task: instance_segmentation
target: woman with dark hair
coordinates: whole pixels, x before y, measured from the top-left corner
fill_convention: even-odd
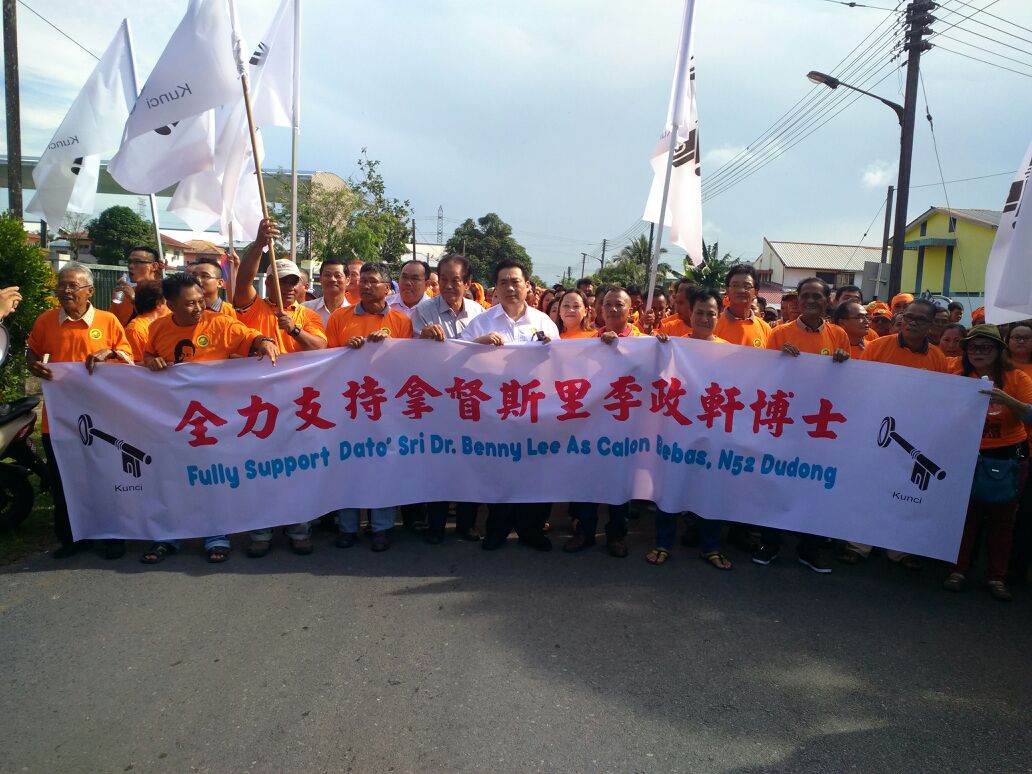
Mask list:
[[[988,559],[989,592],[998,600],[1009,602],[1011,595],[1005,584],[1012,544],[1015,517],[1027,476],[1028,438],[1025,424],[1032,423],[1032,377],[1013,366],[998,327],[990,325],[976,325],[964,339],[962,356],[958,371],[961,375],[985,380],[990,400],[984,426],[975,478],[958,558],[944,584],[945,589],[956,591],[962,590],[980,529],[985,533]],[[1002,480],[993,480],[980,474],[989,466],[999,469],[1013,466],[1014,477],[1003,475]]]
[[[939,347],[948,358],[959,358],[962,354],[961,342],[967,333],[967,329],[960,323],[951,323],[944,328],[939,342]]]
[[[579,289],[566,292],[558,302],[558,317],[555,321],[560,332],[560,339],[590,338],[595,337],[596,332],[592,323],[593,311],[588,303],[586,295]]]
[[[1006,338],[1009,355],[1014,366],[1032,377],[1032,321],[1022,321],[1012,325]]]
[[[692,324],[689,338],[700,341],[729,343],[713,334],[721,314],[722,297],[718,291],[706,287],[693,291],[689,297]],[[722,522],[701,517],[697,514],[691,513],[698,527],[700,551],[699,557],[718,570],[727,571],[732,569],[732,563],[720,550]],[[655,517],[656,547],[646,554],[645,560],[654,565],[664,564],[670,556],[677,528],[677,514],[664,511],[657,508]]]
[[[541,292],[538,307],[541,311],[547,313],[552,303],[556,298],[556,293],[551,289],[546,289]]]

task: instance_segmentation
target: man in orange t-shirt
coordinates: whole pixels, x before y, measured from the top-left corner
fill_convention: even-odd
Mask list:
[[[837,304],[832,316],[832,322],[842,328],[846,333],[850,343],[850,357],[858,360],[863,354],[869,340],[868,335],[871,331],[868,311],[859,301],[851,300]]]
[[[683,282],[678,285],[674,300],[674,314],[670,315],[663,319],[658,327],[656,332],[661,332],[671,337],[689,337],[692,332],[691,322],[692,314],[691,296],[696,286],[688,282]]]
[[[134,307],[135,287],[139,282],[148,281],[162,281],[165,266],[161,261],[158,251],[154,248],[146,245],[142,245],[131,248],[127,257],[128,281],[121,279],[115,284],[115,293],[122,292],[122,300],[117,302],[113,301],[108,309],[115,316],[124,327],[131,320],[135,313]]]
[[[210,310],[200,280],[182,272],[168,277],[162,282],[163,292],[172,313],[152,323],[144,357],[145,366],[156,373],[178,363],[225,360],[233,356],[257,355],[259,360],[267,356],[274,366],[279,353],[273,341],[230,317]],[[209,563],[220,563],[229,559],[230,543],[228,535],[205,536],[204,547]],[[154,541],[140,559],[144,564],[157,564],[178,549],[178,540],[159,538]]]
[[[237,316],[234,307],[220,296],[220,291],[226,287],[222,267],[217,259],[205,255],[185,268],[185,273],[195,278],[200,282],[208,309],[235,319]]]
[[[298,293],[302,290],[300,269],[290,259],[277,259],[275,272],[269,271],[266,276],[266,299],[259,299],[254,283],[263,250],[279,236],[279,229],[270,221],[264,219],[259,227],[259,234],[239,266],[233,300],[238,319],[246,325],[273,339],[281,353],[288,353],[324,349],[326,345],[325,329],[318,314],[302,305]],[[282,310],[277,304],[276,286],[277,278]]]
[[[35,322],[26,343],[27,364],[31,373],[42,379],[53,379],[53,374],[46,362],[84,362],[88,372],[92,373],[97,363],[107,361],[132,363],[132,351],[122,326],[113,314],[95,308],[91,303],[94,290],[93,274],[88,268],[76,262],[69,262],[58,274],[55,293],[61,306],[43,313]],[[72,556],[87,545],[87,541],[75,541],[71,530],[66,499],[50,436],[46,408],[44,404],[42,423],[42,440],[46,455],[54,506],[54,529],[61,546],[52,554],[56,560]],[[121,540],[107,540],[105,544],[105,557],[116,560],[125,554],[125,543]]]
[[[830,355],[836,363],[849,359],[850,341],[846,333],[838,326],[825,320],[830,292],[826,283],[817,277],[802,280],[797,288],[800,304],[800,315],[795,322],[779,326],[772,331],[768,340],[767,348],[784,352],[794,357],[804,352],[819,355]]]
[[[924,299],[919,299],[909,303],[903,315],[903,325],[899,334],[881,337],[865,346],[863,359],[869,361],[887,363],[943,373],[950,373],[949,363],[943,352],[928,340],[928,332],[933,323],[936,307],[932,302]]]
[[[779,350],[794,357],[804,352],[814,354],[831,356],[833,362],[840,363],[849,359],[850,339],[842,329],[824,319],[830,295],[828,284],[815,276],[801,280],[797,288],[800,306],[800,316],[793,322],[778,326],[772,332],[767,345],[768,349]],[[822,539],[813,535],[801,534],[797,549],[799,563],[818,573],[826,574],[832,571],[824,562],[820,553]],[[782,541],[780,530],[764,527],[761,533],[762,545],[753,557],[753,563],[768,566],[778,555]]]
[[[367,263],[362,265],[358,282],[359,300],[355,305],[337,309],[330,316],[328,327],[329,347],[361,348],[366,342],[377,343],[391,337],[405,339],[412,338],[412,326],[409,316],[391,308],[386,301],[391,280],[389,269],[384,263]],[[371,549],[380,553],[390,547],[389,532],[394,527],[395,507],[370,508],[370,520],[372,527]],[[335,543],[340,548],[352,547],[357,542],[360,513],[359,508],[344,508],[337,511],[339,530]]]
[[[134,306],[136,314],[125,327],[126,336],[132,349],[134,363],[142,365],[144,353],[149,336],[150,324],[169,313],[163,295],[161,282],[155,281],[145,281],[138,284],[135,289]]]
[[[376,343],[390,337],[399,338],[412,338],[412,328],[409,316],[390,308],[386,300],[390,284],[389,270],[384,263],[362,265],[358,285],[360,293],[359,302],[355,305],[337,309],[330,316],[327,328],[328,346],[333,347],[349,346],[358,349],[367,341]]]
[[[755,268],[748,264],[738,264],[730,268],[725,278],[725,285],[727,289],[728,306],[724,310],[714,331],[715,335],[733,344],[758,348],[765,348],[771,332],[770,326],[753,312],[753,302],[756,297],[756,291],[758,280]]]

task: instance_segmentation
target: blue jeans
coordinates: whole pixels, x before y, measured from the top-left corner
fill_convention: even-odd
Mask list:
[[[577,533],[585,537],[594,538],[597,532],[599,503],[570,503],[570,515],[578,520]],[[627,520],[629,512],[629,502],[619,505],[609,505],[609,520],[605,531],[607,539],[623,539],[627,533]]]
[[[370,509],[370,518],[374,532],[385,531],[394,527],[396,509],[392,507]],[[337,511],[338,522],[340,531],[346,533],[359,533],[360,508],[345,508]]]
[[[285,533],[290,540],[301,540],[311,537],[311,526],[310,522],[302,522],[297,524],[286,526]],[[252,541],[272,541],[273,533],[274,528],[271,527],[252,531],[249,534]]]
[[[677,520],[678,514],[670,513],[657,509],[655,518],[656,526],[656,546],[671,551],[676,536]],[[700,536],[700,553],[707,554],[718,551],[721,537],[722,524],[720,520],[705,519],[695,514],[698,525]]]
[[[217,535],[204,538],[204,550],[207,551],[213,548],[230,548],[230,541],[228,535]],[[177,550],[179,549],[179,541],[163,539],[152,542],[169,544]]]

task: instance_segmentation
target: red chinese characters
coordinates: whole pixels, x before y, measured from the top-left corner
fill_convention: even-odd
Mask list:
[[[446,388],[445,391],[449,397],[458,402],[460,420],[479,422],[481,417],[481,403],[490,400],[490,396],[483,391],[483,384],[481,379],[465,380],[459,377],[455,377],[452,386]]]
[[[521,384],[518,380],[513,379],[501,385],[502,405],[497,411],[501,419],[505,420],[512,416],[519,417],[528,416],[532,424],[538,422],[538,402],[545,397],[545,393],[535,389],[541,386],[540,380],[535,379],[525,384]]]
[[[194,437],[188,444],[194,447],[218,444],[218,439],[208,435],[208,422],[218,427],[227,425],[227,420],[209,410],[198,401],[192,400],[188,405],[180,422],[175,429],[177,433],[189,426],[193,429],[189,433]]]
[[[833,411],[833,403],[829,400],[822,398],[820,402],[820,408],[816,414],[802,416],[802,420],[807,424],[814,425],[814,429],[807,431],[809,436],[815,438],[833,439],[837,438],[837,433],[828,428],[831,423],[846,423],[846,418],[843,414]]]
[[[347,382],[347,388],[342,394],[347,400],[345,408],[351,419],[356,419],[360,407],[368,419],[376,422],[382,418],[382,404],[387,400],[385,392],[376,379],[370,376],[365,376],[361,383],[352,380]]]
[[[679,425],[686,426],[692,424],[692,420],[683,414],[679,408],[680,399],[688,393],[683,387],[681,381],[673,376],[669,381],[661,378],[651,384],[654,390],[651,396],[650,411],[675,420]]]
[[[302,420],[302,424],[295,431],[301,431],[313,426],[322,429],[330,429],[336,426],[335,423],[320,416],[321,404],[315,400],[322,394],[318,390],[306,386],[303,390],[301,396],[293,401],[299,408],[295,415]]]
[[[407,397],[407,408],[401,413],[412,419],[420,419],[424,414],[432,412],[433,408],[426,402],[427,396],[434,397],[441,397],[442,393],[422,379],[415,375],[411,375],[395,397]]]
[[[788,414],[789,399],[794,397],[794,393],[778,389],[769,398],[765,391],[757,389],[757,399],[749,405],[754,413],[753,428],[753,433],[758,433],[765,426],[773,438],[781,437],[785,426],[796,423]]]
[[[276,406],[265,401],[257,395],[252,395],[249,405],[236,412],[246,419],[244,427],[237,436],[242,437],[248,433],[252,433],[261,440],[267,438],[273,433],[279,410]],[[262,421],[259,429],[259,421]]]
[[[725,389],[714,381],[699,398],[704,412],[696,417],[707,424],[707,428],[712,429],[715,421],[722,416],[724,417],[724,432],[728,433],[732,432],[734,413],[745,408],[743,403],[736,398],[742,394],[738,388],[733,386]]]
[[[602,398],[611,402],[604,403],[603,407],[612,414],[614,419],[621,422],[629,419],[631,409],[642,405],[641,400],[635,397],[643,389],[631,375],[623,375],[610,384],[610,391]]]
[[[577,378],[568,380],[554,382],[556,392],[561,402],[563,413],[556,417],[558,421],[587,418],[591,412],[583,411],[584,405],[583,401],[591,387],[590,383],[587,379]]]

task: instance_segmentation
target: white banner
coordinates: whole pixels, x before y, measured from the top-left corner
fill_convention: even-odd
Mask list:
[[[1010,186],[987,264],[985,284],[986,291],[985,308],[987,322],[998,325],[1032,318],[1032,235],[1032,215],[1029,204],[1028,185],[1032,170],[1032,145],[1030,145]]]
[[[594,339],[494,348],[469,343],[408,340],[284,356],[276,367],[251,359],[174,366],[161,374],[125,365],[103,364],[89,377],[81,364],[51,364],[55,380],[44,384],[52,434],[76,538],[130,538],[187,537],[234,532],[314,518],[340,507],[377,507],[438,500],[489,502],[654,500],[662,508],[852,540],[952,561],[957,554],[987,402],[979,381],[883,364],[800,356],[678,339],[665,343],[642,337],[607,346]]]

